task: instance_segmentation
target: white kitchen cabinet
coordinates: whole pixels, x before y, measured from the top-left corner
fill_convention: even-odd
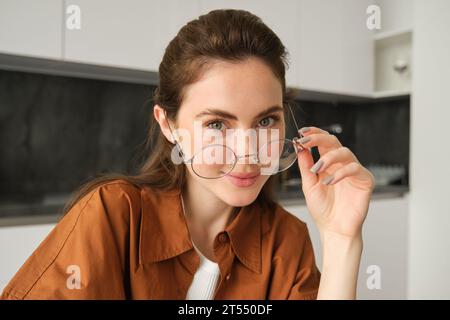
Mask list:
[[[357,299],[407,299],[407,277],[408,227],[408,217],[409,205],[408,194],[402,197],[386,199],[372,199],[369,207],[369,211],[363,229],[363,236],[364,246],[359,273],[357,293]],[[307,223],[315,253],[317,265],[321,270],[322,260],[320,237],[318,231],[305,205],[285,204],[281,203],[286,210]],[[380,288],[369,288],[367,282],[374,274],[372,270],[379,270]]]
[[[412,17],[412,11],[413,3],[409,0],[378,0],[375,2],[379,5],[381,12],[381,28],[376,32],[374,37],[375,43],[375,55],[374,62],[375,66],[374,83],[375,96],[392,95],[405,95],[411,93],[412,69],[412,40],[413,36]]]
[[[37,1],[21,0],[0,0],[0,53],[43,58],[62,59],[62,38],[63,0],[41,0]]]
[[[311,90],[342,94],[370,96],[373,90],[373,32],[366,27],[366,7],[371,4],[371,0],[299,0],[300,9],[297,15],[300,25],[297,33],[299,45],[298,54],[295,58],[299,60],[298,67],[299,78],[298,87]]]
[[[377,0],[373,2],[380,7],[381,15],[381,28],[376,32],[382,34],[390,32],[395,32],[401,30],[408,30],[412,29],[413,23],[413,1],[409,0]]]
[[[190,20],[197,16],[198,10],[198,0],[189,1],[177,0],[156,1],[140,0],[127,1],[95,0],[67,0],[65,5],[77,5],[81,12],[81,29],[65,30],[65,48],[64,59],[68,61],[152,71],[157,71],[166,47],[182,26]]]
[[[55,223],[50,224],[34,225],[7,227],[0,227],[0,293],[33,252],[46,237],[54,227]]]
[[[43,0],[38,2],[22,0],[1,0],[0,5],[0,52],[31,56],[52,58],[58,60],[147,71],[157,71],[166,47],[183,25],[193,19],[214,9],[225,8],[244,9],[256,14],[279,36],[289,52],[288,59],[289,67],[286,72],[286,82],[288,86],[309,90],[343,94],[370,96],[373,90],[373,32],[366,28],[366,9],[371,0],[285,0],[282,5],[270,0],[156,0],[152,1],[142,0],[123,1],[117,0]],[[66,7],[76,4],[80,11],[80,29],[66,29],[66,20],[72,15],[66,12]]]

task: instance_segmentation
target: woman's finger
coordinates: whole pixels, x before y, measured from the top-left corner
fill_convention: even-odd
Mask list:
[[[318,147],[319,154],[322,156],[329,151],[335,149],[342,147],[342,145],[336,136],[331,134],[313,133],[301,138],[296,141],[304,148],[312,149],[310,148],[314,147]]]
[[[299,136],[302,138],[297,140],[297,144],[300,150],[305,149],[298,153],[298,163],[302,179],[302,187],[303,191],[306,191],[312,187],[318,182],[319,178],[317,174],[310,170],[313,166],[314,162],[311,151],[311,147],[317,146],[320,154],[326,154],[328,150],[337,149],[343,146],[335,136],[331,135],[326,131],[316,127],[304,127],[299,130]]]
[[[304,193],[308,190],[318,182],[318,176],[310,171],[310,168],[314,165],[314,161],[310,149],[299,149],[299,152],[297,153],[299,169],[300,169],[302,185],[302,189]]]
[[[341,167],[346,164],[350,162],[359,162],[356,157],[350,149],[344,146],[337,149],[332,150],[324,154],[320,158],[314,165],[310,170],[311,172],[316,173],[320,173],[329,168],[335,165],[339,165]]]
[[[363,180],[370,180],[369,176],[360,163],[356,162],[350,162],[326,177],[319,181],[323,184],[328,185],[333,185],[342,180],[348,177],[352,176],[361,178]]]
[[[329,134],[329,132],[320,128],[312,126],[308,127],[303,127],[298,131],[301,136],[306,136],[314,133],[318,133]]]

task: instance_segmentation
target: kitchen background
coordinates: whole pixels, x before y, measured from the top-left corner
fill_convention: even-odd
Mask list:
[[[291,62],[287,75],[287,85],[296,92],[295,115],[299,126],[315,125],[335,134],[376,177],[376,186],[364,229],[365,247],[359,275],[358,299],[450,298],[450,281],[443,277],[450,261],[447,251],[448,237],[442,228],[449,223],[449,204],[444,201],[446,185],[438,186],[425,172],[438,177],[445,170],[429,166],[434,159],[449,159],[449,151],[424,139],[429,131],[438,136],[434,126],[443,122],[450,112],[442,107],[443,85],[449,85],[450,68],[447,56],[450,46],[438,37],[450,31],[450,5],[444,1],[433,2],[398,0],[385,1],[353,0],[286,0],[281,8],[273,1],[214,1],[210,0],[132,1],[121,2],[45,0],[38,2],[23,0],[0,0],[0,291],[55,224],[65,202],[75,189],[98,174],[108,172],[133,173],[139,163],[152,105],[152,94],[158,82],[157,69],[166,45],[184,23],[215,8],[238,8],[248,10],[260,16],[280,37],[289,50]],[[297,164],[276,177],[276,195],[286,209],[308,223],[319,267],[322,259],[318,233],[309,217],[300,187],[300,176]],[[381,10],[381,30],[369,30],[366,23],[369,14],[365,9],[376,4]],[[81,29],[71,29],[66,23],[73,4],[81,10]],[[381,287],[373,288],[369,281],[375,266],[380,273]],[[287,136],[294,136],[295,128],[289,127]],[[431,13],[438,18],[428,22]],[[420,262],[424,259],[429,262],[426,267]]]

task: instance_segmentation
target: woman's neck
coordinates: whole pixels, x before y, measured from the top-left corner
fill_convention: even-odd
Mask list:
[[[197,225],[202,227],[202,230],[215,229],[220,229],[218,232],[222,231],[228,224],[232,220],[235,207],[230,206],[214,195],[200,186],[189,185],[183,190],[182,194],[184,202],[186,218]],[[198,190],[200,188],[203,190]]]
[[[219,232],[223,231],[228,224],[232,221],[237,211],[235,207],[230,206],[210,192],[194,181],[188,179],[186,186],[182,192],[186,220],[192,240],[202,253],[209,259],[214,260],[213,247],[213,242],[215,237]]]

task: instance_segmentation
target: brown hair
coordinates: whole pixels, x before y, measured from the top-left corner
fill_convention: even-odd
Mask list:
[[[238,62],[251,57],[257,57],[267,64],[281,83],[283,92],[283,105],[293,102],[291,94],[286,92],[285,79],[285,65],[288,66],[287,57],[288,53],[278,36],[255,15],[245,10],[222,9],[211,11],[189,22],[180,29],[178,33],[169,43],[159,66],[159,84],[154,92],[153,103],[161,106],[166,112],[168,119],[176,121],[177,113],[183,100],[184,88],[198,80],[213,58],[231,62]],[[112,173],[101,175],[86,183],[76,191],[63,209],[63,214],[67,213],[74,204],[93,189],[98,186],[113,180],[122,179],[139,187],[149,187],[156,191],[163,191],[175,188],[184,188],[187,170],[184,164],[178,165],[174,164],[171,159],[172,144],[165,138],[151,111],[149,122],[149,128],[144,147],[144,154],[148,154],[135,175],[128,175],[117,173]],[[272,209],[276,203],[272,191],[273,175],[267,180],[256,200]]]

